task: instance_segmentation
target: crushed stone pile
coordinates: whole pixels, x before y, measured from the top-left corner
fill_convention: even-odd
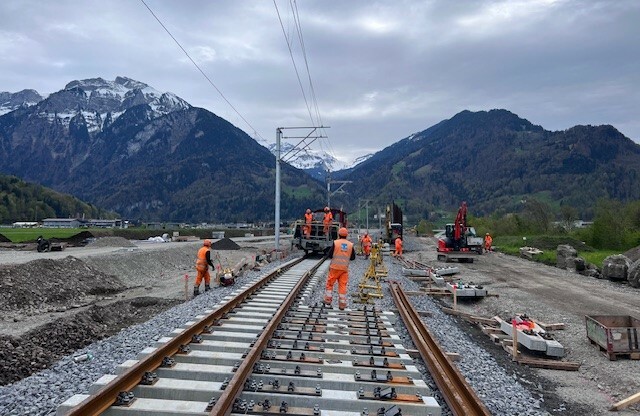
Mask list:
[[[239,250],[241,247],[230,239],[228,238],[223,238],[212,244],[211,249],[216,250]]]
[[[130,241],[122,237],[112,236],[114,237],[104,237],[98,238],[87,245],[89,247],[136,247],[136,245]]]
[[[18,314],[32,314],[86,302],[86,297],[93,295],[105,295],[123,291],[126,287],[117,277],[104,273],[99,270],[72,256],[58,260],[44,259],[36,260],[23,264],[0,266],[0,291],[3,295],[0,299],[0,311],[6,311]]]
[[[115,334],[125,327],[146,321],[151,317],[175,305],[180,301],[145,297],[113,303],[107,306],[93,306],[70,317],[60,318],[45,326],[32,330],[20,337],[0,336],[0,386],[19,381],[35,372],[48,367],[62,357],[88,345],[95,341]]]

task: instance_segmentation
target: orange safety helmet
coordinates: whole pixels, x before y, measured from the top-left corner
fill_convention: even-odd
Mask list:
[[[211,240],[207,239],[206,238],[203,242],[203,245],[209,247],[210,247],[212,243],[211,244]]]
[[[348,233],[348,231],[345,227],[341,227],[338,232],[338,235],[341,237],[347,237]]]

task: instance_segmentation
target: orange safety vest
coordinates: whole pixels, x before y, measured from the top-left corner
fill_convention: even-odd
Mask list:
[[[396,251],[400,251],[402,248],[402,240],[400,238],[396,238],[395,243],[395,247]]]
[[[372,239],[368,235],[364,237],[363,238],[362,240],[363,246],[368,247],[366,246],[371,246],[372,242]]]
[[[330,265],[330,269],[340,270],[347,271],[348,269],[349,263],[353,249],[353,243],[345,239],[339,239],[334,241],[333,256]]]
[[[326,212],[328,213],[325,213],[323,221],[324,224],[330,224],[333,220],[333,216],[331,212]]]
[[[305,221],[307,225],[311,224],[311,223],[313,219],[313,215],[312,213],[306,214],[305,212]]]
[[[207,270],[208,266],[206,258],[206,253],[211,249],[205,245],[198,250],[196,262],[196,269],[203,271]]]

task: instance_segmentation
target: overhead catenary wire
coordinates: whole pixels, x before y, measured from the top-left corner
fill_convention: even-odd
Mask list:
[[[309,66],[306,50],[299,13],[296,0],[290,0],[290,4],[294,18],[294,23],[297,31],[302,53],[304,60],[307,73],[311,97],[316,114],[317,119],[320,126],[324,125],[320,112],[314,85],[312,79]],[[329,150],[328,153],[335,159],[337,159],[331,145],[331,143],[324,129],[321,130],[326,139]],[[319,143],[321,150],[324,151],[321,140],[317,143]],[[323,159],[323,163],[328,171],[329,168]]]
[[[226,97],[210,78],[200,67],[189,54],[186,50],[163,23],[159,18],[148,5],[144,0],[140,0],[151,14],[167,33],[173,40],[202,75],[208,82],[218,93],[221,97],[233,110],[244,122],[251,130],[253,130],[263,141],[264,139],[251,124],[236,108]]]
[[[293,18],[294,25],[307,73],[307,77],[309,85],[309,95],[315,114],[315,120],[307,96],[293,52],[292,46],[293,42],[287,33],[276,0],[273,0],[274,5],[282,30],[296,75],[311,122],[315,125],[322,126],[323,122],[321,117],[317,98],[310,70],[309,60],[308,59],[297,4],[295,0],[288,0]],[[296,147],[304,143],[305,144],[287,159],[292,160],[296,155],[302,151],[309,154],[310,145],[316,140],[307,143],[304,138]],[[329,148],[328,152],[335,160],[336,158],[325,130],[321,128],[322,133],[321,138],[327,139],[327,144]],[[322,161],[328,172],[329,167],[324,159]],[[322,141],[318,141],[321,149],[323,151]],[[295,148],[287,153],[289,156]]]

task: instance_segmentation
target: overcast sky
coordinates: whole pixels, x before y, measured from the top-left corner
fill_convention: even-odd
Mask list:
[[[339,158],[350,158],[378,150],[466,109],[475,111],[505,108],[549,130],[562,130],[578,124],[610,124],[635,141],[640,142],[640,0],[573,1],[569,0],[524,1],[296,0],[309,69],[322,122],[331,127],[321,147]],[[113,80],[118,75],[140,80],[159,90],[175,93],[193,105],[206,108],[254,136],[253,132],[197,70],[140,0],[59,0],[53,1],[1,0],[0,5],[0,91],[15,92],[29,87],[45,94],[62,89],[70,80],[97,77]],[[273,0],[144,0],[242,116],[265,140],[274,141],[276,126],[306,126],[312,124],[295,72]],[[286,33],[292,40],[292,50],[308,98],[309,84],[289,0],[276,0]]]

